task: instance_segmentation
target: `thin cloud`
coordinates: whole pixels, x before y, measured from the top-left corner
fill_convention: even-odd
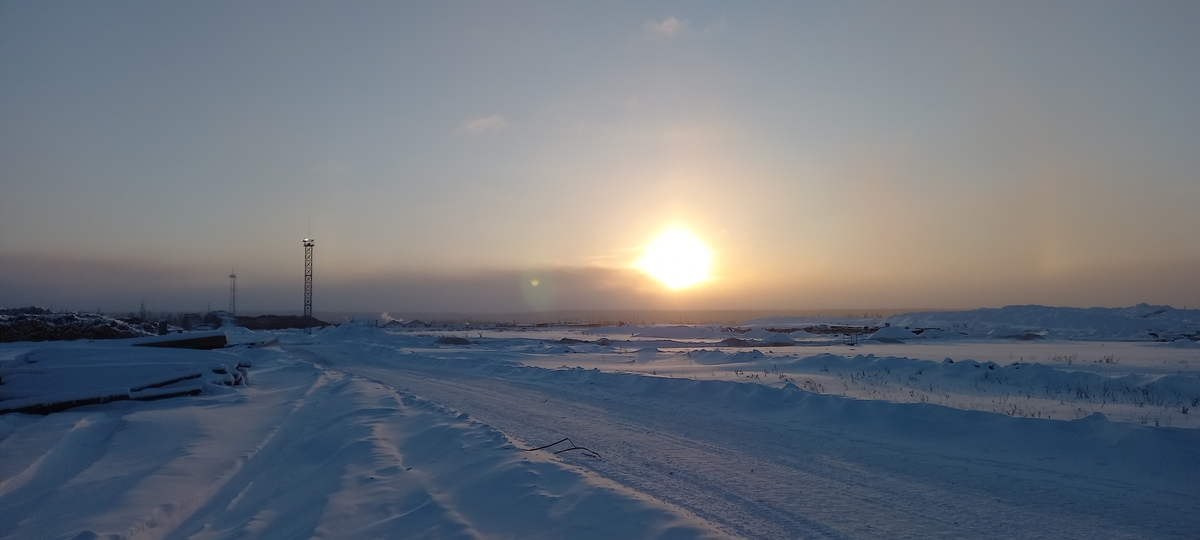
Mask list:
[[[468,134],[475,135],[498,132],[506,128],[510,125],[508,121],[502,117],[497,115],[488,115],[471,119],[464,123],[463,130]]]
[[[645,31],[647,35],[665,37],[674,37],[679,35],[687,28],[688,24],[686,20],[681,20],[673,16],[671,16],[660,22],[650,22],[645,25]]]

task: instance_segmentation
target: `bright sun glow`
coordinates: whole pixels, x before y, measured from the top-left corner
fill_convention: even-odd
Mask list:
[[[711,252],[699,239],[682,229],[676,229],[666,231],[647,246],[642,257],[636,266],[671,289],[682,289],[699,283],[709,279]]]

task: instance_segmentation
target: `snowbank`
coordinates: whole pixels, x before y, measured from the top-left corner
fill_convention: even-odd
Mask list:
[[[890,342],[894,343],[919,338],[916,334],[905,328],[894,326],[881,328],[866,339],[884,342]]]
[[[728,353],[717,350],[709,350],[702,349],[688,352],[687,351],[686,356],[694,361],[698,364],[708,365],[738,364],[758,361],[764,359],[765,355],[758,350],[746,351],[741,351],[734,353]]]
[[[844,356],[824,354],[791,360],[773,359],[780,369],[790,373],[815,373],[820,371],[838,373],[858,373],[861,378],[878,377],[895,385],[921,389],[928,393],[945,392],[1019,396],[1074,401],[1082,399],[1096,402],[1170,408],[1193,407],[1193,400],[1200,400],[1200,376],[1180,374],[1133,374],[1110,375],[1074,369],[1063,369],[1044,364],[1014,362],[1007,365],[969,360],[936,362],[899,357],[877,357],[873,355]]]
[[[918,337],[921,339],[938,340],[952,340],[965,339],[967,336],[962,333],[937,329],[926,329],[920,333]]]
[[[759,327],[752,329],[741,336],[746,339],[753,339],[757,340],[764,346],[788,346],[796,344],[789,333],[776,332],[770,331],[764,328]],[[806,336],[812,336],[805,331],[799,331],[796,333]]]
[[[179,396],[192,396],[226,387],[246,385],[251,361],[218,351],[168,350],[151,350],[135,348],[125,343],[113,346],[54,348],[36,348],[0,365],[0,413],[21,412],[45,414],[81,406],[128,400],[153,400]]]

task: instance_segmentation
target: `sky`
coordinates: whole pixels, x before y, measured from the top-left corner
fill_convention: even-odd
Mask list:
[[[1200,31],[1200,2],[757,2],[753,3],[245,2],[0,2],[0,308],[27,305],[87,310],[226,308],[230,269],[238,274],[238,310],[297,312],[302,308],[303,237],[314,238],[314,309],[511,312],[563,309],[676,309],[969,308],[1031,303],[1088,307],[1152,303],[1200,307]],[[711,250],[711,272],[697,285],[671,290],[636,267],[646,247],[667,230],[685,230]]]

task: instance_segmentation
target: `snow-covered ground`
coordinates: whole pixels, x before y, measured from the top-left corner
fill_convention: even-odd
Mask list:
[[[44,416],[20,413],[0,414],[0,538],[293,538],[298,537],[495,538],[1190,538],[1200,527],[1200,349],[1189,338],[1160,343],[1120,328],[1088,333],[1059,326],[959,320],[941,313],[941,326],[892,320],[896,328],[935,328],[960,336],[845,345],[839,338],[798,331],[777,339],[788,321],[758,321],[741,328],[686,326],[564,330],[392,331],[352,323],[314,332],[230,332],[231,348],[215,351],[161,351],[131,348],[127,341],[6,344],[0,347],[0,402],[44,399],[53,392],[84,392],[90,379],[131,396],[149,383],[164,390],[198,382],[200,394],[149,401],[124,400],[83,406]],[[1006,326],[1043,335],[1033,339],[999,339],[985,329]],[[1194,331],[1185,316],[1167,322],[1185,336]],[[753,346],[725,348],[720,342],[734,336]],[[438,344],[442,336],[466,338],[470,344]],[[76,386],[55,390],[51,375]],[[240,384],[230,384],[233,371],[245,372]],[[204,375],[176,382],[176,373]]]

